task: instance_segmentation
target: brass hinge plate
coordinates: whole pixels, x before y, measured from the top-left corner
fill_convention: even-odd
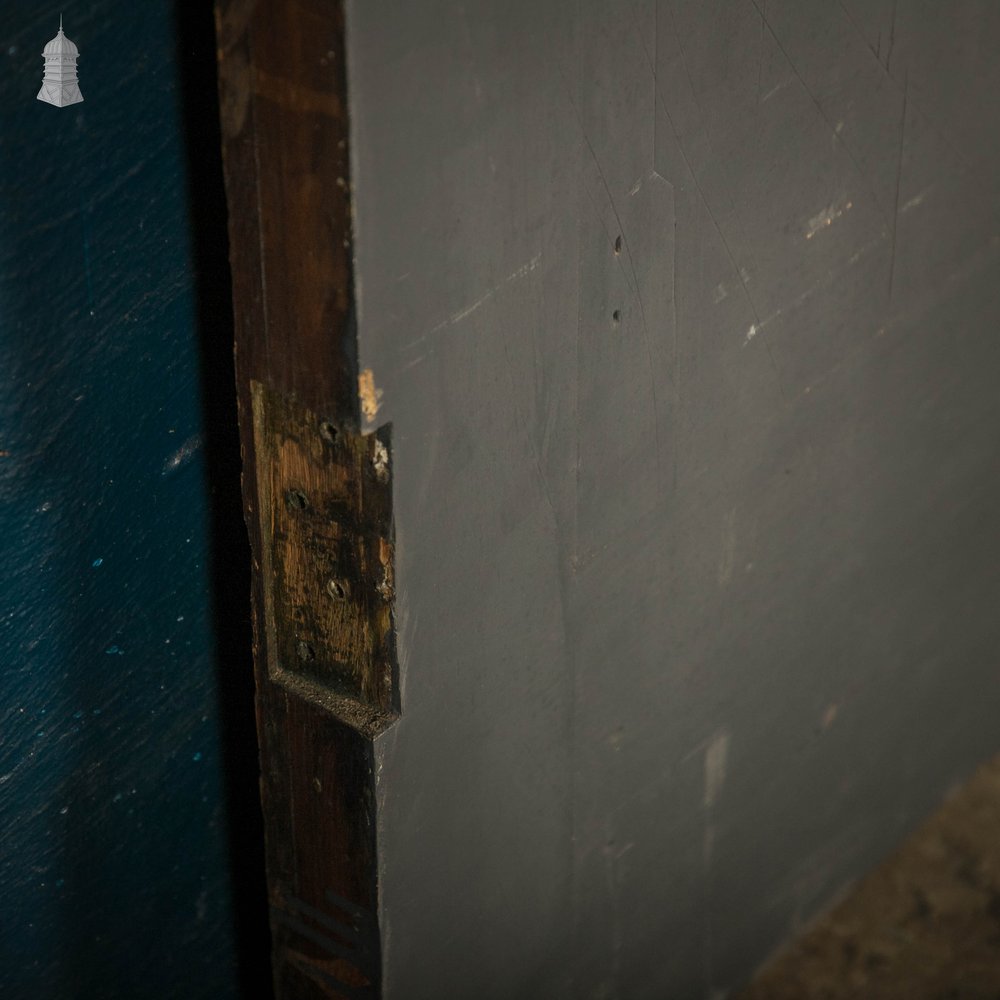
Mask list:
[[[393,622],[394,559],[389,428],[363,435],[332,424],[288,398],[252,382],[257,489],[262,545],[260,570],[264,580],[264,616],[269,677],[328,710],[339,719],[372,738],[398,718],[398,689]]]

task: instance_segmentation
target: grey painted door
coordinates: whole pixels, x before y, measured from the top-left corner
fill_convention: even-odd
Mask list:
[[[372,426],[392,421],[402,719],[376,743],[384,992],[389,999],[720,997],[889,848],[973,765],[1000,745],[998,472],[994,449],[1000,436],[998,232],[1000,7],[990,2],[763,0],[352,1],[348,6],[361,368],[372,372]]]

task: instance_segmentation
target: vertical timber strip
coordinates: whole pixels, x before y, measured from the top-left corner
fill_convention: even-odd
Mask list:
[[[371,739],[277,680],[278,664],[268,664],[270,642],[264,612],[272,580],[264,579],[258,461],[266,461],[255,444],[252,383],[274,398],[290,400],[351,435],[359,426],[352,292],[344,15],[341,0],[216,0],[216,16],[222,130],[234,301],[237,382],[244,465],[244,501],[254,558],[253,591],[258,716],[276,993],[279,999],[376,997],[381,993]]]

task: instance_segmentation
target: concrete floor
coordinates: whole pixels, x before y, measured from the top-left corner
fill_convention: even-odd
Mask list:
[[[855,888],[849,896],[769,964],[736,1000],[1000,1000],[1000,760],[999,756],[983,767],[888,860]]]

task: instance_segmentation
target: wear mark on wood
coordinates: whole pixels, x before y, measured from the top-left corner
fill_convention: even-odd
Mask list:
[[[304,86],[301,82],[287,79],[264,71],[261,67],[257,66],[254,71],[253,83],[254,91],[258,96],[268,99],[278,106],[299,114],[319,114],[339,119],[344,115],[340,97],[334,90],[323,91]]]
[[[251,96],[251,72],[249,63],[244,53],[237,49],[230,52],[219,51],[220,122],[223,134],[227,140],[240,135],[246,122]]]
[[[293,401],[254,382],[252,388],[265,600],[265,628],[271,678],[322,707],[366,736],[374,737],[398,717],[398,691],[393,618],[394,564],[389,427],[364,435],[330,423]]]
[[[331,997],[360,998],[374,998],[379,995],[380,970],[380,956],[377,920],[374,915],[328,891],[325,902],[333,904],[334,912],[329,913],[287,893],[281,893],[280,902],[271,905],[275,920],[294,933],[293,943],[284,948],[281,957],[322,987]]]

